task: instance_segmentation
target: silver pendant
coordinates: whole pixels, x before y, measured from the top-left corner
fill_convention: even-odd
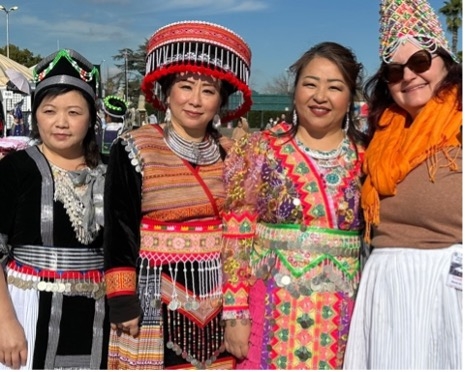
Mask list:
[[[183,308],[188,311],[191,311],[192,310],[191,305],[192,304],[188,301],[183,304]]]
[[[173,311],[177,310],[180,306],[180,302],[176,299],[172,299],[168,305],[168,308]]]
[[[278,287],[283,287],[282,280],[282,274],[278,273],[274,275],[274,280],[276,283]]]
[[[191,309],[194,311],[198,310],[200,306],[199,302],[195,300],[191,300],[189,301]]]
[[[283,287],[288,286],[291,282],[291,277],[287,275],[283,275],[281,279],[281,283]]]

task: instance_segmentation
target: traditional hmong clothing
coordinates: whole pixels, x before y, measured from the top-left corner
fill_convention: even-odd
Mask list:
[[[10,154],[0,161],[0,257],[5,254],[4,268],[6,272],[8,287],[16,315],[24,330],[28,344],[27,364],[23,369],[106,369],[109,325],[105,318],[105,292],[103,276],[104,259],[102,250],[103,240],[103,187],[105,167],[101,165],[93,170],[85,169],[81,171],[69,172],[48,163],[37,147],[33,147]],[[0,369],[9,369],[1,364]]]
[[[111,146],[118,136],[123,132],[124,128],[124,122],[110,122],[105,125],[102,130],[102,133],[99,139],[99,144],[101,155],[105,162],[107,164]]]
[[[122,135],[111,151],[106,189],[106,222],[110,226],[105,238],[106,276],[111,322],[116,323],[133,319],[141,315],[140,334],[135,338],[129,335],[112,332],[109,350],[109,369],[175,369],[200,368],[232,369],[234,365],[234,358],[226,353],[223,346],[223,330],[221,326],[222,290],[221,284],[222,276],[220,257],[222,229],[220,213],[224,203],[225,195],[222,179],[223,161],[220,159],[212,165],[196,166],[178,157],[165,143],[162,131],[158,125],[149,125]]]
[[[240,139],[226,160],[225,179],[227,186],[227,198],[225,212],[224,257],[225,282],[224,287],[224,319],[251,318],[252,326],[248,356],[239,366],[243,369],[341,369],[359,276],[359,253],[361,246],[360,186],[362,150],[345,137],[339,156],[319,163],[309,155],[310,150],[289,135],[278,137],[277,133],[284,132],[291,127],[287,124],[281,124],[269,131],[261,132]]]

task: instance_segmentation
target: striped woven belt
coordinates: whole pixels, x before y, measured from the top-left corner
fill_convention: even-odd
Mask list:
[[[358,257],[359,251],[362,244],[360,231],[346,231],[335,229],[308,227],[304,230],[302,226],[294,224],[269,224],[259,223],[256,230],[258,245],[264,250],[295,250],[306,251],[312,253],[325,253],[343,257]]]
[[[13,246],[12,253],[13,259],[19,264],[28,265],[40,270],[59,271],[79,271],[102,270],[104,266],[104,259],[103,254],[100,254],[88,248],[74,248],[52,247],[48,247],[32,245]]]
[[[220,254],[222,238],[222,224],[220,220],[211,220],[182,223],[163,223],[146,218],[143,218],[141,225],[141,236],[140,257],[148,259],[154,263],[179,262],[192,261],[196,259],[206,260],[219,258]]]

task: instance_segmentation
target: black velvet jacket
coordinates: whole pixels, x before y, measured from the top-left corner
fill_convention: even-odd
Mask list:
[[[41,185],[42,177],[34,161],[23,149],[8,155],[0,161],[0,233],[8,236],[8,245],[43,245],[40,227],[41,205]],[[58,201],[54,201],[53,206],[54,217],[53,224],[53,240],[55,246],[75,248],[79,247],[98,248],[103,247],[103,234],[102,230],[97,238],[87,246],[84,245],[77,240],[72,226],[63,204]]]

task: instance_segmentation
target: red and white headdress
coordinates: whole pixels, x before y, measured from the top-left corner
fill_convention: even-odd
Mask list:
[[[380,5],[380,57],[383,62],[390,63],[393,54],[399,45],[409,41],[433,53],[440,47],[449,53],[456,62],[458,57],[454,55],[450,49],[440,22],[434,10],[426,0],[381,0]]]
[[[142,89],[148,102],[152,103],[155,108],[164,111],[166,107],[160,94],[160,80],[168,75],[183,72],[194,72],[210,75],[229,83],[238,97],[236,107],[232,107],[221,113],[221,120],[225,122],[240,117],[250,109],[252,104],[251,93],[248,83],[250,74],[251,54],[250,48],[242,38],[231,30],[216,24],[198,21],[182,21],[165,26],[157,30],[149,40],[146,59],[146,74],[142,83]]]

